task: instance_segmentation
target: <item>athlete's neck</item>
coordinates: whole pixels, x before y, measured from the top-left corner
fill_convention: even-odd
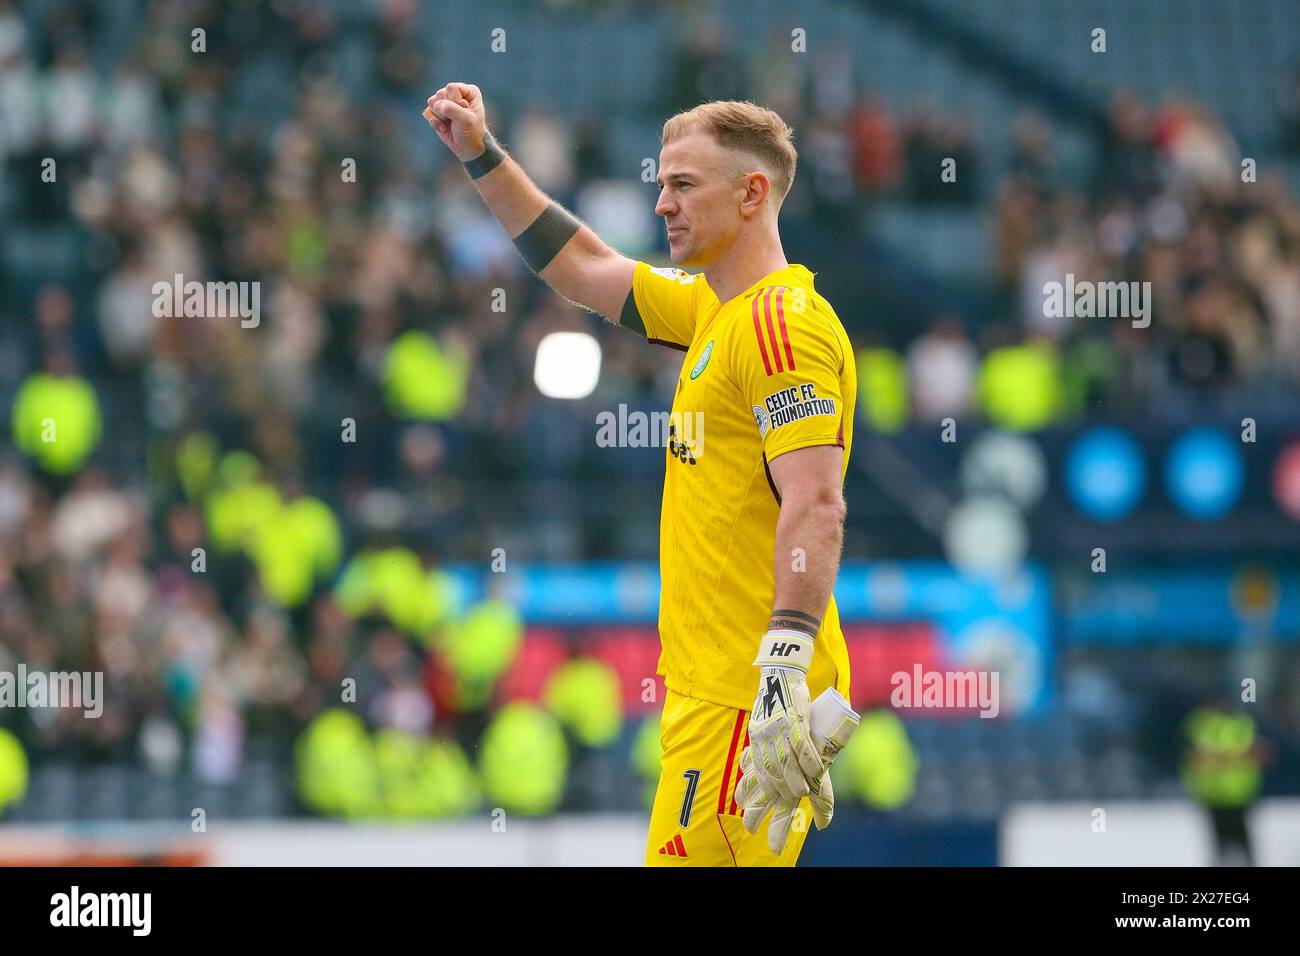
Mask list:
[[[742,234],[720,259],[703,270],[707,283],[721,304],[743,292],[766,275],[789,266],[782,248],[779,234],[774,223],[770,230],[756,230],[748,235]]]

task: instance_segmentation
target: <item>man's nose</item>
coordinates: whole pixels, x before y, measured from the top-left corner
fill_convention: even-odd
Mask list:
[[[655,209],[655,214],[659,216],[667,216],[673,214],[677,211],[676,203],[671,200],[667,190],[663,190],[660,194]]]

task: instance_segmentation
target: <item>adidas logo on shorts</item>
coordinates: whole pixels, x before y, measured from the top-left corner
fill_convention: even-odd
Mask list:
[[[659,854],[686,858],[687,854],[680,834],[678,834],[663,847],[659,850]]]

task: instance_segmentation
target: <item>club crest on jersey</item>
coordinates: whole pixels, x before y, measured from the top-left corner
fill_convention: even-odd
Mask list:
[[[703,373],[711,357],[715,342],[714,340],[710,340],[705,347],[697,362],[690,372],[690,379],[695,380]]]
[[[837,400],[817,397],[815,383],[805,383],[785,388],[766,397],[762,406],[756,405],[752,408],[761,437],[789,423],[814,416],[838,416]]]

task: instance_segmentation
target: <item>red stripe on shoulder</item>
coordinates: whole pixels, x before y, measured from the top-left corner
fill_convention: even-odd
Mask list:
[[[764,309],[766,326],[775,361],[776,372],[782,372],[786,371],[782,362],[772,315],[772,300],[775,287],[764,290]]]
[[[788,363],[789,370],[795,370],[795,363],[784,315],[784,293],[787,287],[781,287],[777,294],[777,306],[779,327],[784,348]]]
[[[756,295],[752,302],[752,311],[754,328],[763,362],[768,376],[773,374],[772,366],[769,358],[760,323],[759,308],[759,296]]]

